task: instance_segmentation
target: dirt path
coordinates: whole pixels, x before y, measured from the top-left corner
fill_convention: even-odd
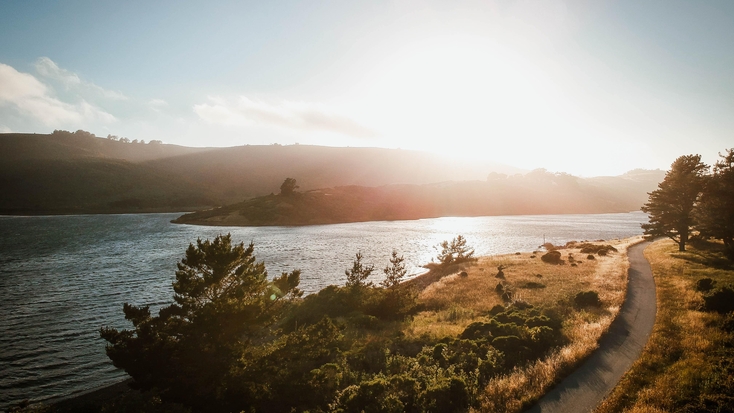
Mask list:
[[[591,412],[609,393],[639,356],[648,340],[654,324],[656,313],[656,299],[655,286],[649,263],[643,256],[643,250],[651,243],[645,242],[631,247],[628,251],[630,263],[628,287],[626,299],[619,314],[612,323],[608,332],[601,340],[599,347],[580,367],[542,398],[528,413],[580,413]]]

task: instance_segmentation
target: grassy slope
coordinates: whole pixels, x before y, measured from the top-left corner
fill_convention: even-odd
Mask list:
[[[611,242],[620,252],[590,260],[576,248],[561,249],[565,265],[552,265],[541,262],[539,254],[527,253],[482,258],[474,265],[464,269],[469,276],[463,277],[456,273],[443,278],[424,289],[419,298],[427,306],[427,310],[418,314],[404,330],[407,337],[431,336],[438,337],[459,335],[471,322],[486,320],[488,311],[494,306],[504,302],[494,288],[501,282],[513,290],[516,298],[557,313],[565,319],[563,330],[569,342],[545,358],[526,366],[521,366],[510,374],[493,379],[481,394],[481,411],[504,412],[519,412],[528,407],[571,371],[597,347],[598,341],[620,309],[625,296],[628,262],[626,256],[627,247],[640,240],[637,238]],[[598,291],[603,304],[601,308],[576,309],[573,304],[575,293],[589,290]],[[505,280],[496,278],[497,269],[502,264]],[[570,265],[569,254],[575,258],[576,266]],[[538,282],[543,288],[527,288]]]
[[[687,245],[688,252],[681,253],[677,251],[677,245],[669,240],[662,240],[651,245],[646,251],[646,256],[651,263],[656,283],[658,302],[658,313],[653,333],[640,359],[623,379],[607,400],[597,409],[596,413],[627,412],[643,413],[672,412],[731,412],[734,407],[734,335],[732,319],[716,313],[699,311],[703,302],[701,293],[695,291],[694,287],[697,280],[708,277],[714,279],[719,285],[734,282],[734,266],[723,258],[712,244]]]
[[[496,378],[487,385],[482,396],[481,411],[504,412],[520,412],[528,408],[571,371],[597,347],[601,335],[606,331],[620,309],[625,297],[629,264],[626,253],[629,246],[641,241],[640,237],[614,241],[609,243],[620,251],[607,256],[589,260],[577,249],[562,250],[564,259],[568,261],[568,253],[573,254],[579,266],[553,266],[533,260],[519,268],[516,285],[538,280],[537,274],[542,274],[542,283],[548,286],[543,289],[519,289],[522,298],[535,305],[552,308],[564,315],[564,333],[568,338],[568,343],[545,358],[517,369],[508,375]],[[572,298],[578,291],[597,291],[602,302],[601,308],[575,308]],[[498,264],[511,266],[505,273],[511,280],[513,264],[524,259],[524,254],[487,260],[486,266]]]

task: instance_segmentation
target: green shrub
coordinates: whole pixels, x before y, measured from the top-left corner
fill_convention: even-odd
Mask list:
[[[505,307],[499,304],[497,304],[490,309],[489,314],[493,316],[505,311]]]
[[[456,376],[438,381],[427,389],[425,393],[423,407],[426,412],[446,413],[459,412],[465,411],[470,405],[470,394],[466,382],[461,378]]]
[[[481,322],[473,322],[465,328],[465,330],[461,333],[460,338],[465,339],[473,339],[473,340],[485,338],[491,338],[492,327],[489,323]]]

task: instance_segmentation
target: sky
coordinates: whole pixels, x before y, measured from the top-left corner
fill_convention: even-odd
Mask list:
[[[529,170],[539,168],[582,176],[616,175],[635,168],[667,169],[676,157],[697,152],[711,165],[719,153],[734,146],[734,1],[504,1],[201,1],[6,1],[0,2],[0,132],[35,133],[83,129],[103,137],[109,135],[190,146],[230,146],[250,144],[305,144],[426,150],[452,157],[502,163]]]

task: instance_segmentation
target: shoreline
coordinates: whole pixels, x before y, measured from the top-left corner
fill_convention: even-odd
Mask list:
[[[130,394],[137,391],[128,386],[132,382],[132,378],[127,378],[122,381],[93,388],[75,395],[70,395],[56,399],[48,400],[46,404],[52,407],[54,412],[72,412],[88,410],[90,406],[100,406],[105,402],[117,398],[126,394]]]

